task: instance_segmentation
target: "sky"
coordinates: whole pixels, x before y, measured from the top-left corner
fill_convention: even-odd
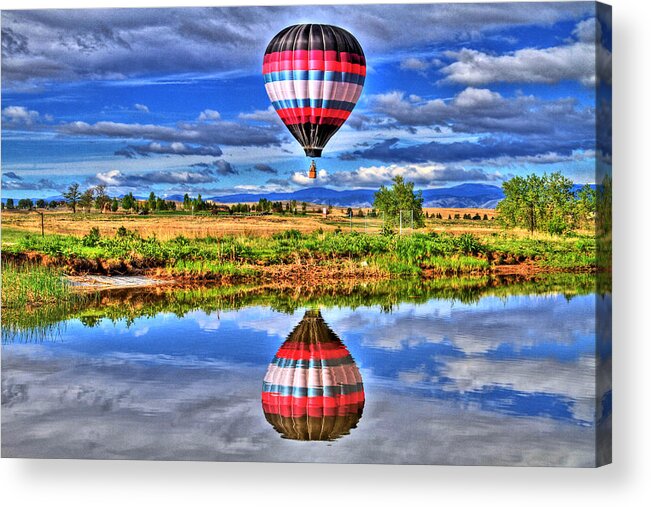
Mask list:
[[[610,163],[610,131],[597,122],[598,113],[610,112],[610,18],[596,13],[593,2],[573,2],[558,4],[449,4],[277,7],[125,9],[2,11],[2,197],[54,197],[74,181],[85,187],[105,183],[111,195],[200,193],[205,197],[244,192],[292,191],[309,186],[325,186],[336,189],[377,188],[399,174],[422,189],[470,183],[500,184],[515,175],[560,171],[577,183],[595,183],[595,161]],[[317,160],[319,179],[306,178],[310,161],[271,108],[261,73],[263,53],[272,37],[287,25],[308,22],[334,24],[351,31],[364,49],[368,67],[364,90],[354,112]]]

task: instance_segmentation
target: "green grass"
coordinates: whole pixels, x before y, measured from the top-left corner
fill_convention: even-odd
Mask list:
[[[62,265],[81,266],[92,271],[92,266],[101,265],[109,272],[116,265],[123,272],[133,268],[166,268],[171,274],[216,275],[255,277],[263,266],[304,263],[330,264],[345,261],[362,262],[395,276],[419,275],[424,269],[443,274],[477,273],[488,270],[495,265],[528,262],[547,268],[560,270],[591,269],[596,265],[595,239],[591,237],[525,238],[501,234],[480,238],[472,234],[453,235],[446,233],[416,233],[408,235],[370,235],[357,232],[328,232],[318,231],[307,234],[293,229],[275,234],[270,238],[239,236],[188,238],[182,236],[169,240],[160,240],[155,237],[143,238],[131,231],[122,228],[114,237],[103,237],[95,229],[82,238],[72,236],[27,234],[9,230],[4,231],[12,241],[3,242],[3,250],[8,253],[39,252],[59,260]]]
[[[18,229],[3,226],[1,230],[1,239],[3,247],[7,245],[13,244],[26,237],[34,234],[32,233]]]
[[[2,281],[1,300],[3,309],[23,309],[28,306],[75,300],[82,296],[72,291],[59,269],[27,263],[16,264],[11,262],[2,263]]]

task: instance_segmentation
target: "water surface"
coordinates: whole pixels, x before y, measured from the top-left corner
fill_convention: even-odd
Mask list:
[[[71,314],[38,339],[17,333],[2,343],[2,455],[8,457],[201,460],[594,466],[595,460],[596,424],[608,415],[609,388],[596,393],[596,366],[608,361],[610,350],[597,351],[595,333],[596,294],[529,293],[514,289],[495,293],[488,290],[466,301],[434,294],[403,295],[389,305],[355,297],[355,290],[326,303],[310,301],[287,306],[244,297],[219,310],[204,304],[196,308],[144,303],[128,318],[97,305],[91,314]],[[309,310],[316,310],[350,356],[363,381],[363,404],[346,429],[321,442],[297,439],[270,424],[262,405],[263,378],[282,345]],[[130,309],[138,298],[130,297]]]

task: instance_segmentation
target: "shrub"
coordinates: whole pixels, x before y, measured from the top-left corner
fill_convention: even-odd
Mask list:
[[[82,244],[87,247],[95,247],[99,243],[100,237],[100,232],[98,227],[92,227],[89,232],[89,233],[85,235],[82,239]]]
[[[389,223],[385,223],[382,227],[381,231],[381,235],[383,236],[390,237],[394,236],[396,234],[394,229],[393,228]]]
[[[298,240],[302,238],[303,234],[299,230],[295,229],[290,229],[275,233],[272,236],[273,239],[278,240]]]

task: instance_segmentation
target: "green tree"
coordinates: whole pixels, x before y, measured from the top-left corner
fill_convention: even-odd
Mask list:
[[[383,184],[375,194],[374,207],[383,212],[387,222],[394,225],[399,222],[401,210],[403,214],[403,220],[411,220],[411,215],[413,212],[413,221],[414,227],[422,227],[424,224],[422,207],[423,199],[421,191],[415,192],[413,182],[405,183],[403,176],[396,176],[393,180],[393,186],[387,188]]]
[[[205,210],[206,206],[202,198],[201,194],[198,194],[197,198],[193,200],[193,204],[195,212],[196,211],[200,211]]]
[[[577,223],[577,202],[576,197],[573,192],[573,182],[559,172],[555,172],[548,175],[543,175],[543,192],[546,208],[543,218],[542,228],[547,230],[550,234],[561,234],[576,227]]]
[[[156,204],[157,204],[155,192],[151,191],[149,195],[148,201],[149,209],[153,211],[157,209]]]
[[[266,212],[271,211],[271,203],[268,199],[264,198],[260,198],[258,203],[257,210],[259,212]]]
[[[168,209],[168,204],[165,200],[160,197],[156,197],[156,204],[155,209],[158,211],[164,211]]]
[[[94,187],[95,201],[95,207],[101,212],[103,212],[107,205],[111,204],[111,198],[107,194],[106,189],[106,185],[101,184]]]
[[[83,192],[80,198],[78,203],[81,208],[89,212],[92,207],[94,203],[94,188],[90,188]]]
[[[73,213],[77,213],[76,212],[77,205],[81,197],[81,193],[79,190],[79,183],[74,183],[69,186],[67,191],[62,194],[64,198],[67,205],[72,209]]]
[[[527,228],[533,235],[533,231],[544,231],[554,234],[561,234],[576,227],[577,200],[572,190],[573,182],[557,171],[549,175],[545,174],[541,176],[531,174],[525,177],[515,177],[503,183],[503,189],[505,197],[497,206],[500,219],[506,226]]]
[[[18,208],[21,209],[30,209],[33,207],[33,203],[31,199],[23,198],[18,201]]]
[[[188,193],[185,193],[183,197],[183,208],[186,210],[190,210],[192,207],[192,201]]]
[[[541,177],[535,174],[531,174],[525,178],[517,176],[503,183],[502,187],[505,196],[503,200],[498,203],[497,209],[504,224],[511,227],[523,227],[528,229],[532,233],[539,227],[539,223],[545,208],[543,181]]]
[[[36,202],[36,207],[39,208],[46,208],[47,206],[47,204],[45,200],[43,199],[38,199]]]
[[[6,207],[9,211],[10,210],[15,208],[15,206],[13,198],[8,198],[6,202]]]
[[[577,205],[577,220],[583,224],[589,223],[595,218],[597,198],[597,192],[591,185],[586,184],[576,193]]]
[[[111,204],[111,211],[113,212],[117,212],[119,208],[119,203],[117,198],[113,198]]]
[[[133,195],[130,191],[129,194],[124,195],[121,201],[121,207],[125,210],[129,211],[137,208],[137,204],[136,200]]]

